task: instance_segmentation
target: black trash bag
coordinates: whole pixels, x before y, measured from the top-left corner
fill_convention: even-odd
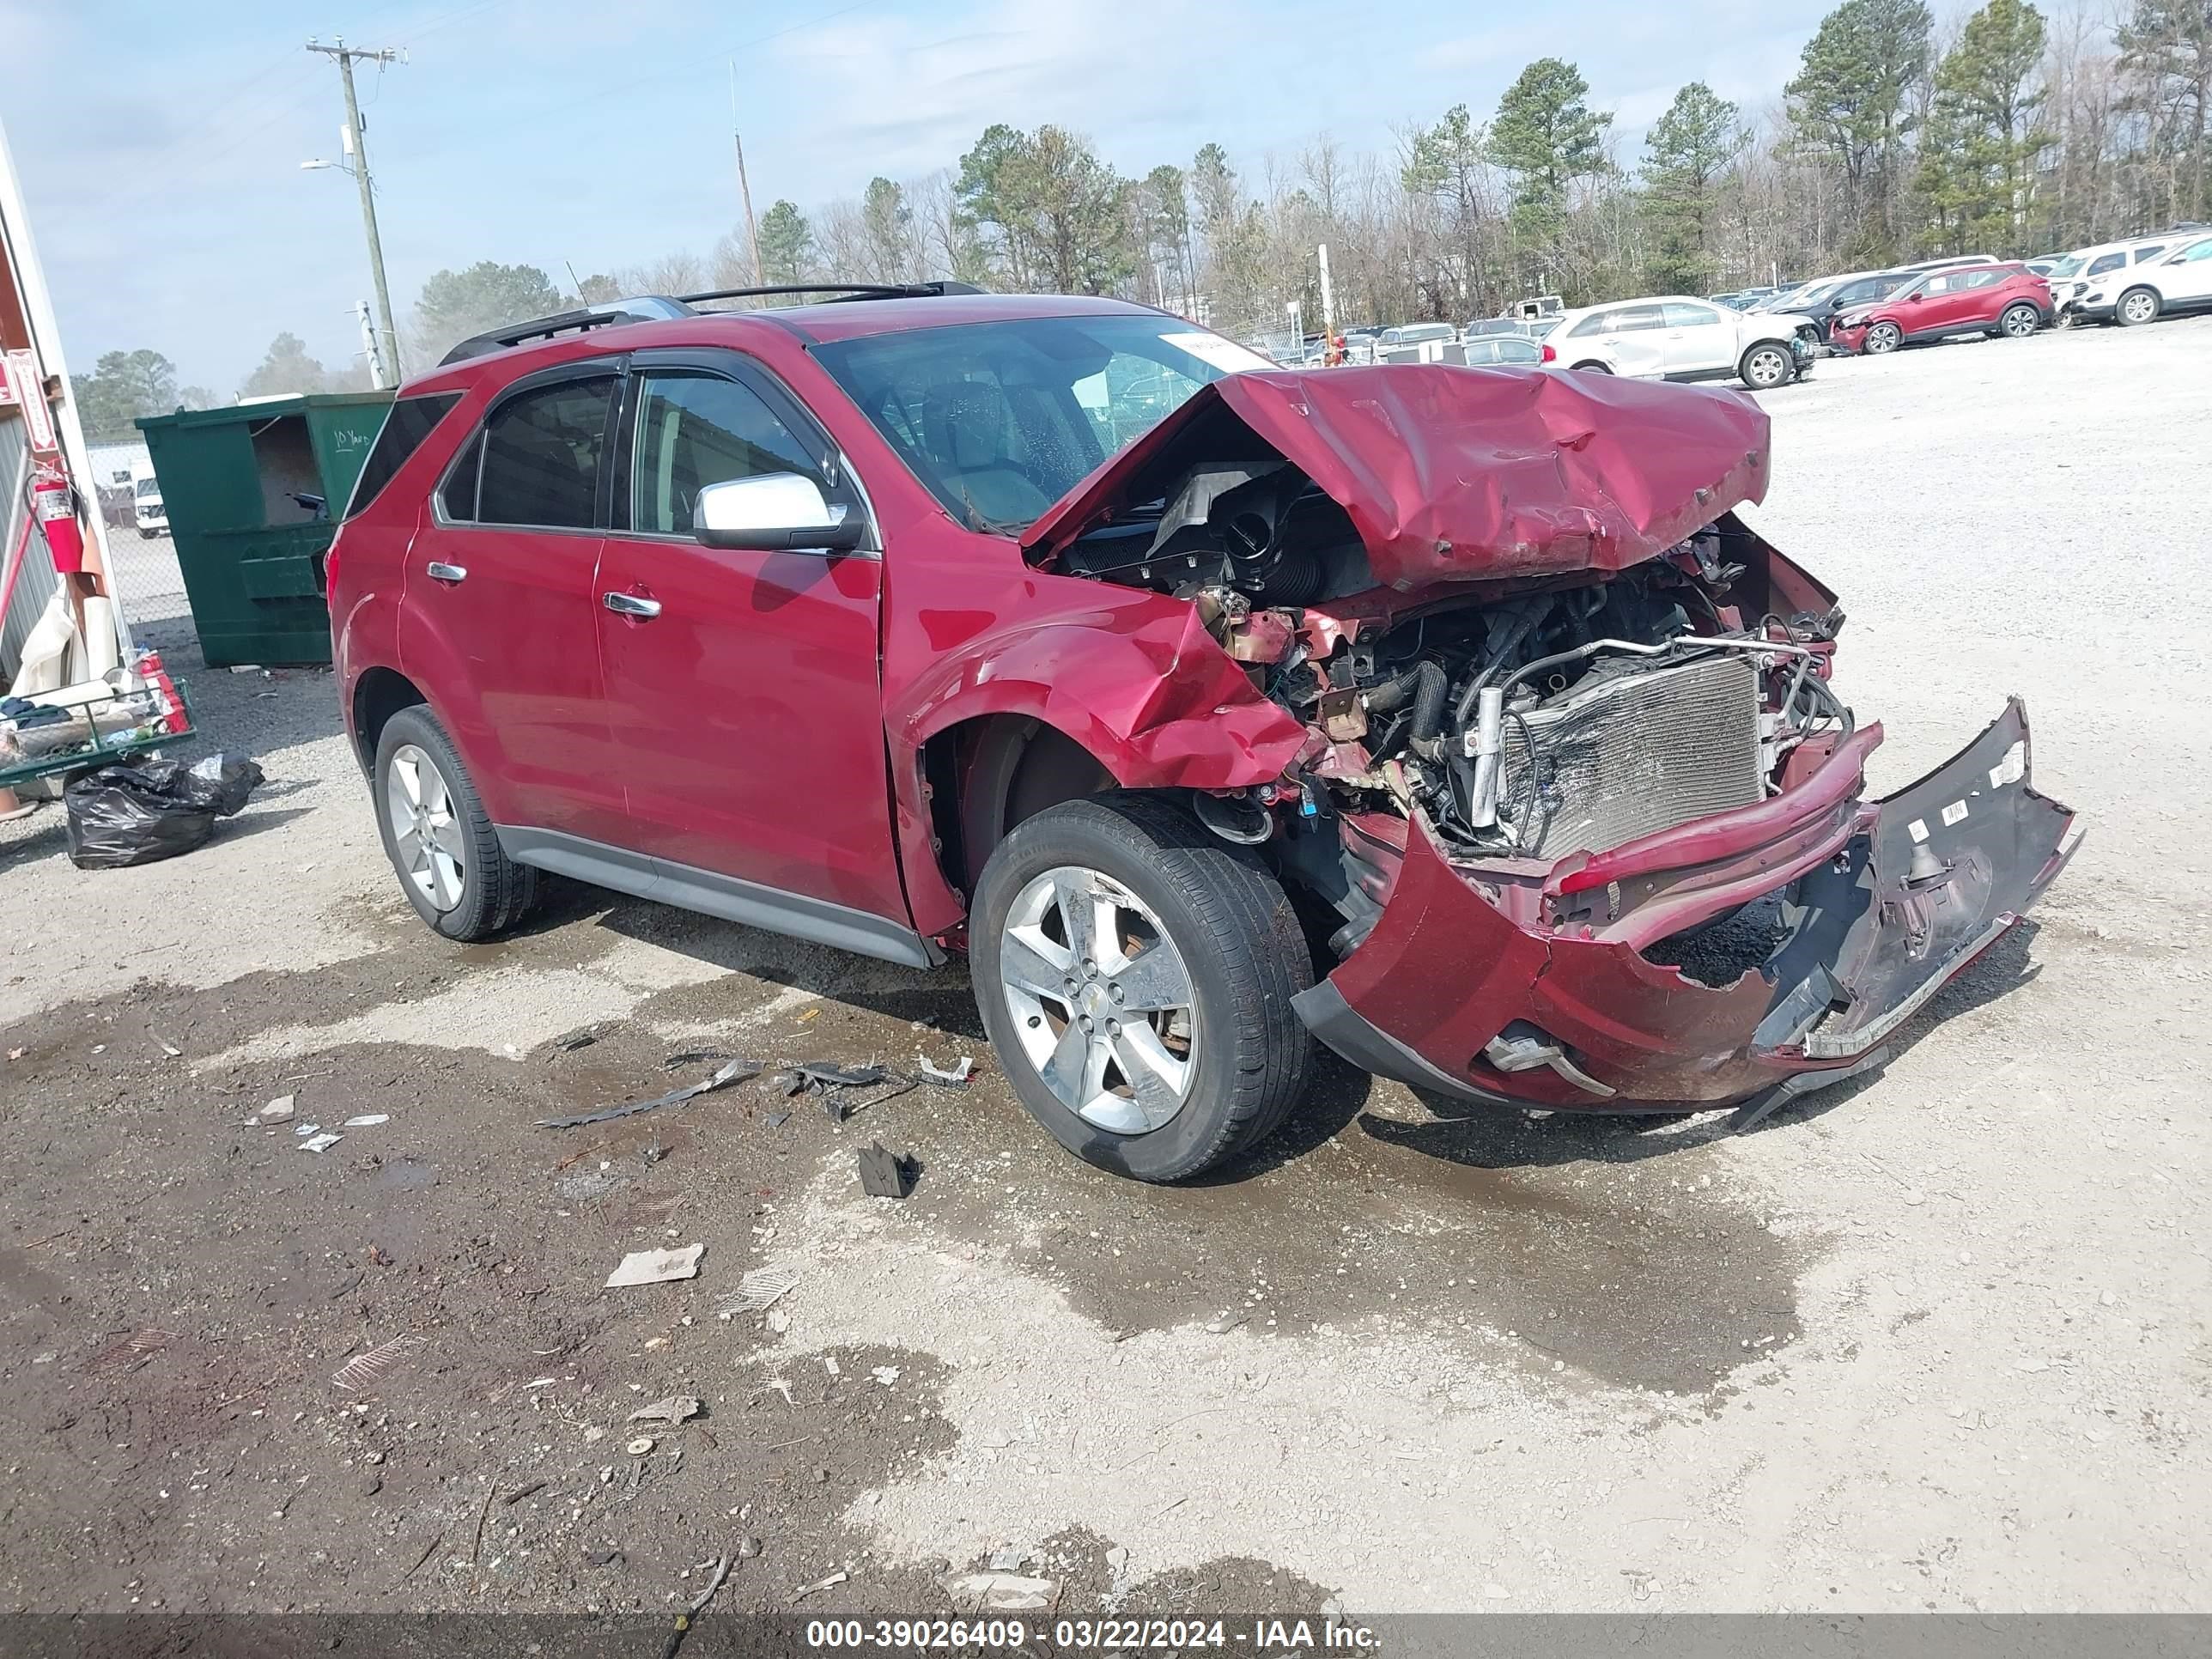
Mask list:
[[[197,805],[206,806],[217,818],[234,816],[246,803],[249,794],[264,781],[264,773],[251,757],[219,751],[202,758],[185,769],[178,786]],[[175,763],[156,762],[146,763],[150,767],[171,766]]]
[[[180,762],[156,759],[133,765],[112,765],[72,779],[64,790],[69,851],[72,862],[81,869],[119,868],[156,861],[193,850],[210,838],[216,817],[235,814],[264,777],[258,765],[246,757],[216,753],[188,768]]]

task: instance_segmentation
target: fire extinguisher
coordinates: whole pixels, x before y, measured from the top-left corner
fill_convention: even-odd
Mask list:
[[[64,475],[51,466],[40,465],[30,483],[33,510],[46,539],[55,571],[63,574],[82,572],[84,555],[82,532],[78,522],[76,492]]]

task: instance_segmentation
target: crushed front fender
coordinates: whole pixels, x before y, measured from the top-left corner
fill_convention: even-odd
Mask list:
[[[1417,822],[1379,921],[1351,957],[1295,1003],[1311,1030],[1353,1064],[1416,1086],[1491,1102],[1583,1110],[1695,1109],[1790,1094],[1880,1065],[1894,1030],[2016,921],[2064,865],[2071,811],[2031,787],[2026,712],[2018,700],[1955,758],[1887,800],[1849,806],[1830,854],[1780,889],[1786,928],[1765,960],[1728,984],[1705,984],[1644,954],[1632,927],[1612,934],[1510,918],[1484,889],[1479,870],[1452,862]],[[1741,845],[1698,848],[1722,872],[1778,867],[1771,845],[1748,833]],[[1741,883],[1716,880],[1710,914],[1671,916],[1676,930],[1722,916],[1742,899]]]

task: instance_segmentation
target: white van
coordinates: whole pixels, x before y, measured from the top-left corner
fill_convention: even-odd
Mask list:
[[[131,479],[135,522],[142,538],[150,539],[167,532],[168,521],[158,478],[149,465],[133,465]]]

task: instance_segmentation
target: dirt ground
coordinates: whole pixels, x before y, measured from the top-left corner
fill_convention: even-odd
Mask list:
[[[664,1610],[693,1595],[712,1557],[740,1555],[720,1607],[904,1614],[951,1611],[946,1575],[996,1568],[1046,1579],[1057,1611],[2212,1609],[2208,1570],[2207,927],[2212,319],[1833,362],[1774,395],[1776,477],[1755,524],[1844,595],[1844,691],[1889,729],[1874,781],[1891,789],[1960,746],[2015,689],[2031,699],[2038,784],[2082,811],[2090,838],[2036,919],[1937,998],[1884,1076],[1820,1095],[1735,1139],[1717,1115],[1661,1125],[1445,1112],[1334,1064],[1294,1122],[1248,1164],[1188,1190],[1124,1184],[1070,1160],[1023,1115],[989,1062],[962,973],[914,974],[571,886],[519,938],[457,951],[416,924],[386,866],[323,673],[192,675],[209,739],[258,755],[270,781],[208,848],[144,870],[79,873],[64,859],[58,806],[3,830],[0,882],[15,919],[0,965],[0,1604],[23,1610]],[[974,1085],[878,1098],[844,1122],[761,1078],[652,1115],[568,1130],[532,1125],[704,1077],[702,1050],[778,1061],[980,1061]],[[703,1244],[694,1279],[604,1289],[626,1251]],[[903,1202],[861,1194],[854,1152],[878,1139],[922,1165]],[[797,1269],[773,1308],[720,1317],[749,1268]],[[701,1402],[678,1425],[629,1420],[671,1395]],[[185,624],[147,630],[189,672]],[[312,1122],[343,1138],[317,1153],[294,1130]],[[289,1094],[292,1122],[251,1121]]]

